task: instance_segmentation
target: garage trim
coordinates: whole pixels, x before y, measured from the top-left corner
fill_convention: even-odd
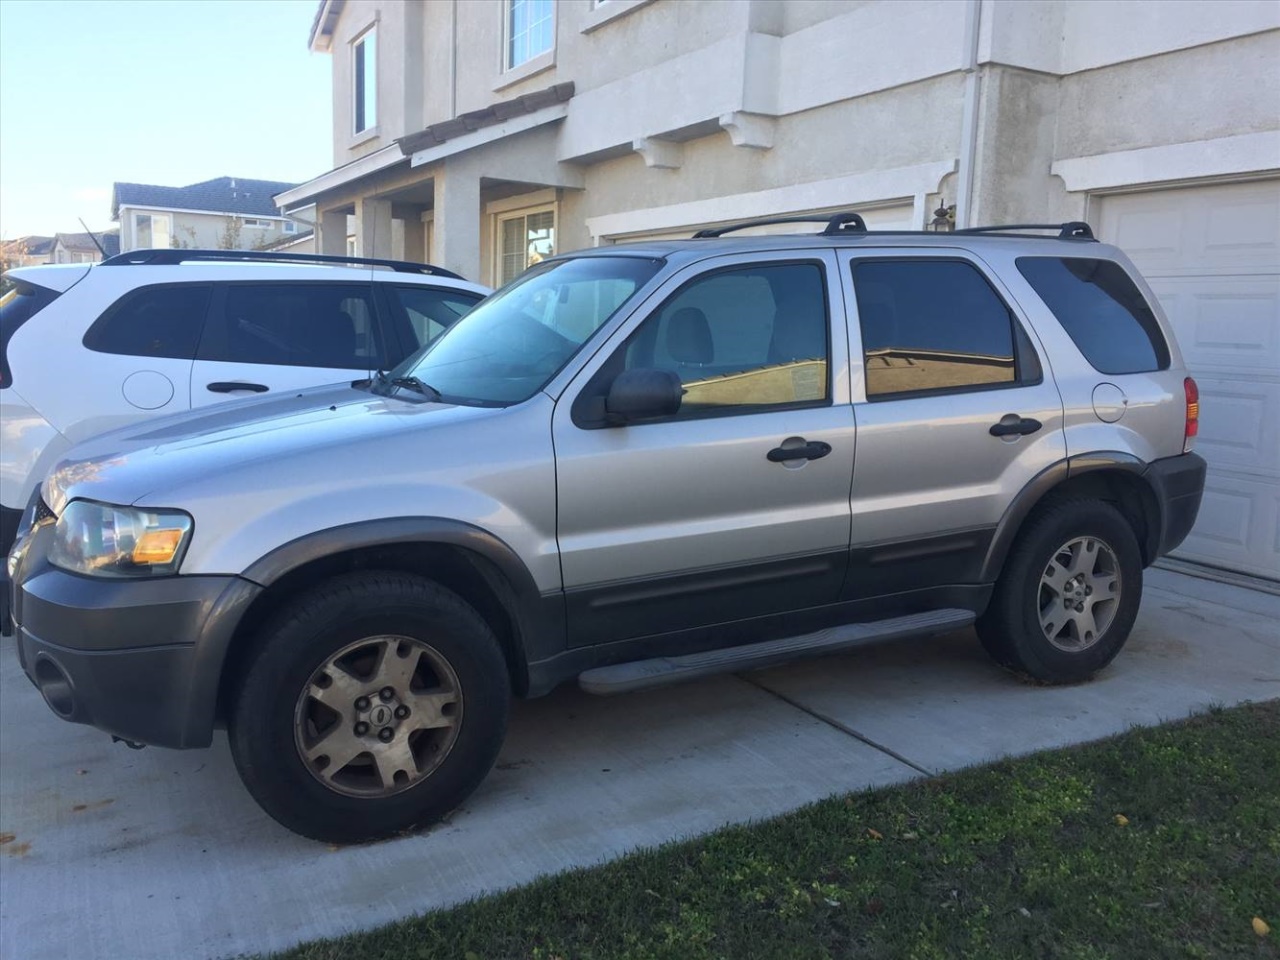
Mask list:
[[[785,214],[793,211],[873,204],[879,206],[896,203],[913,203],[913,227],[923,229],[926,213],[925,195],[936,191],[942,178],[955,171],[957,162],[953,159],[763,190],[586,218],[586,224],[596,246],[604,239],[617,236],[674,229],[682,226],[724,222]]]
[[[1067,192],[1098,191],[1186,180],[1278,171],[1277,160],[1280,156],[1280,130],[1254,133],[1058,160],[1051,165],[1051,173],[1063,179]]]

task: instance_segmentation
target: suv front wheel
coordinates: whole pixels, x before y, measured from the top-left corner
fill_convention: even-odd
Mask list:
[[[355,842],[383,837],[434,821],[463,801],[489,772],[504,738],[510,695],[507,666],[492,630],[474,609],[440,585],[400,572],[352,574],[331,580],[287,606],[265,628],[233,702],[227,727],[234,760],[247,789],[272,817],[296,833],[331,842]]]
[[[1059,502],[1040,509],[1025,526],[1007,560],[989,606],[976,625],[979,637],[989,654],[1002,665],[1046,683],[1069,683],[1085,680],[1111,662],[1125,644],[1137,615],[1143,586],[1143,569],[1136,537],[1126,518],[1114,507],[1102,501],[1078,499]]]

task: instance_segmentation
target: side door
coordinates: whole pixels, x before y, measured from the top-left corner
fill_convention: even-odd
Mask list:
[[[184,411],[190,407],[189,377],[211,297],[212,285],[196,283],[144,285],[125,294],[109,306],[86,330],[81,342],[94,355],[81,383],[63,385],[58,394],[79,399],[72,406],[58,402],[40,405],[53,424],[71,443],[142,418]],[[92,394],[82,393],[85,382],[91,385]]]
[[[852,385],[859,452],[852,493],[852,547],[845,599],[899,593],[917,588],[976,583],[995,529],[1014,498],[1040,471],[1065,457],[1062,401],[1036,337],[987,265],[964,250],[841,251],[842,272],[856,317],[849,324],[853,368]]]
[[[831,252],[773,253],[690,267],[667,282],[585,367],[558,401],[552,424],[557,473],[558,535],[571,646],[660,634],[830,603],[837,598],[847,564],[850,484],[854,452],[854,422],[848,400],[846,348],[841,292]],[[614,427],[600,415],[610,384],[623,370],[654,369],[676,372],[684,386],[683,402],[675,416]]]
[[[375,284],[378,295],[378,307],[388,351],[388,366],[394,366],[410,354],[430,344],[483,299],[483,295],[465,290],[421,284],[406,284],[383,281]]]
[[[191,373],[190,391],[192,407],[218,403],[228,399],[353,380],[386,365],[387,352],[376,317],[370,283],[281,281],[277,282],[236,282],[217,285]]]

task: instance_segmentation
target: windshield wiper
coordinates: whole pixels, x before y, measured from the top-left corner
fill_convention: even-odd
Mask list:
[[[377,386],[382,388],[388,394],[397,388],[403,388],[410,389],[423,395],[432,401],[438,401],[442,396],[438,390],[415,376],[407,376],[391,377],[384,371],[380,369],[375,372],[374,379]]]

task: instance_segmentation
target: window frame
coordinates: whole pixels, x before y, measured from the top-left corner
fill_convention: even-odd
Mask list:
[[[172,243],[174,236],[173,216],[169,213],[146,210],[133,210],[131,214],[132,234],[135,249],[167,249]],[[166,232],[169,242],[165,247],[158,248],[154,246],[154,227],[152,227],[152,245],[145,248],[138,246],[139,230],[138,221],[140,217],[146,217],[150,220],[163,219],[167,221]]]
[[[296,221],[290,220],[284,220],[281,225],[281,232],[292,236],[298,232],[298,225]]]
[[[849,316],[849,327],[857,332],[857,361],[861,367],[863,387],[863,402],[874,403],[1022,388],[1043,384],[1044,363],[1023,319],[1012,307],[1009,298],[1003,295],[983,265],[970,258],[952,253],[944,255],[908,255],[876,254],[849,258],[849,281],[853,309]],[[873,395],[867,392],[866,351],[863,335],[861,311],[857,296],[857,266],[866,263],[901,263],[906,262],[947,263],[963,263],[974,270],[1005,309],[1009,319],[1015,378],[1009,381],[948,387],[939,387]],[[851,363],[855,356],[851,348]]]
[[[501,4],[502,22],[502,32],[501,73],[505,75],[528,68],[529,72],[536,72],[543,67],[549,65],[556,51],[557,13],[557,3],[553,0],[546,0],[550,10],[551,38],[549,47],[529,55],[519,62],[514,62],[512,55],[512,43],[514,39],[512,28],[515,0],[504,0]],[[520,0],[520,2],[542,2],[542,0]],[[541,63],[541,58],[548,58],[548,64]],[[504,80],[511,79],[504,76]]]
[[[198,355],[200,346],[206,331],[211,310],[217,291],[217,284],[210,281],[200,283],[176,282],[147,284],[135,287],[123,293],[102,310],[85,331],[80,340],[82,346],[91,352],[111,356],[123,356],[144,359],[165,359],[193,363]],[[89,343],[97,330],[97,337],[101,337],[101,330],[120,312],[133,301],[150,292],[167,289],[204,290],[206,294],[203,316],[198,321],[199,328],[194,339],[190,357],[174,356],[163,354],[142,355],[135,352],[126,352],[102,349]]]
[[[379,121],[378,56],[379,44],[377,34],[379,24],[375,21],[350,40],[351,60],[351,137],[359,141],[377,136]],[[361,97],[362,88],[367,92],[371,74],[372,72],[372,98],[365,97],[372,105],[373,117],[363,116],[365,104]],[[366,40],[373,39],[373,57],[369,58]],[[359,126],[363,118],[365,126]],[[372,71],[368,68],[372,60]]]
[[[388,339],[392,334],[386,330],[385,318],[381,310],[374,283],[367,281],[325,281],[312,279],[288,280],[253,279],[217,282],[213,284],[214,289],[207,307],[201,335],[197,342],[193,362],[220,363],[303,370],[362,370],[368,367],[332,367],[201,356],[213,324],[209,321],[216,319],[220,322],[225,321],[228,290],[233,287],[328,286],[353,286],[365,289],[373,335],[380,355],[374,359],[380,362],[371,369],[389,368],[387,361],[391,354]]]
[[[502,277],[502,240],[503,224],[517,219],[526,220],[529,216],[547,212],[552,214],[553,249],[546,259],[551,259],[557,255],[558,233],[560,220],[557,201],[550,202],[493,213],[493,261],[491,275],[491,286],[496,289],[506,285],[532,266],[528,261],[527,239],[523,266],[515,275],[505,280]],[[527,238],[527,224],[525,230]]]
[[[571,404],[571,420],[578,428],[586,430],[631,428],[662,424],[681,423],[736,416],[746,416],[830,407],[835,405],[835,382],[836,346],[833,335],[833,304],[828,260],[820,256],[742,260],[716,265],[683,280],[644,312],[616,345],[608,348],[608,355],[588,379]],[[802,266],[816,266],[820,273],[826,322],[826,370],[825,397],[820,400],[754,405],[728,405],[718,408],[700,410],[696,415],[662,417],[615,426],[599,416],[596,409],[607,395],[607,387],[625,367],[625,355],[632,342],[647,322],[656,317],[689,287],[718,275],[777,266]]]

